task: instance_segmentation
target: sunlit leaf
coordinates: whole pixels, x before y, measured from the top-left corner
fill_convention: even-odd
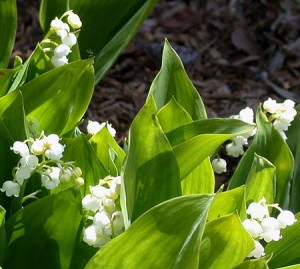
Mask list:
[[[158,205],[148,211],[134,222],[127,231],[113,240],[100,250],[90,261],[84,269],[108,268],[113,269],[125,268],[136,269],[140,269],[141,265],[145,269],[161,268],[186,269],[193,269],[198,268],[199,252],[200,241],[203,233],[207,214],[213,196],[205,195],[193,195],[175,198]]]
[[[135,118],[130,128],[129,135],[129,150],[125,161],[123,177],[124,183],[124,190],[123,195],[126,195],[126,198],[121,196],[121,201],[123,204],[123,209],[126,208],[129,215],[124,218],[133,221],[139,216],[146,211],[157,204],[174,197],[181,195],[179,169],[176,161],[175,156],[169,143],[163,132],[156,116],[156,107],[153,98],[149,98],[145,105]]]
[[[230,268],[241,263],[254,247],[254,242],[252,238],[249,234],[243,227],[240,220],[236,214],[231,214],[211,221],[207,223],[204,232],[201,242],[199,264],[199,268],[217,268],[215,269],[224,268]]]
[[[1,39],[0,46],[0,67],[2,67],[6,68],[9,62],[10,57],[13,49],[15,40],[17,23],[17,15],[16,0],[3,0],[1,1],[0,2],[0,35]]]

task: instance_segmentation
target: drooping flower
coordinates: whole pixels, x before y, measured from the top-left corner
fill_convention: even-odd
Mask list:
[[[15,154],[18,154],[23,157],[24,156],[30,155],[29,154],[29,149],[26,143],[24,142],[19,141],[15,141],[12,147],[10,147],[11,151],[12,149]]]
[[[247,256],[248,257],[261,258],[259,257],[265,256],[264,249],[264,248],[259,241],[255,240],[254,239],[255,246],[254,250],[250,252]]]
[[[263,230],[260,224],[254,219],[245,219],[242,223],[244,227],[250,234],[253,238],[258,238],[263,231]]]
[[[267,216],[268,216],[269,212],[268,211],[268,207],[263,203],[265,203],[265,199],[263,197],[258,203],[256,202],[252,202],[248,207],[246,211],[246,213],[252,217],[253,219],[257,219],[262,220]]]
[[[284,210],[280,212],[280,213],[277,217],[277,219],[281,228],[286,228],[286,226],[290,226],[296,222],[297,221],[294,214],[290,211],[286,210]]]
[[[70,26],[74,28],[74,29],[78,29],[81,28],[82,24],[82,23],[79,16],[71,11],[69,11],[68,14],[67,20]]]
[[[225,160],[221,158],[217,158],[213,160],[212,161],[212,166],[215,173],[220,174],[226,172],[227,166],[227,164]]]
[[[60,183],[59,177],[60,175],[60,170],[62,170],[58,167],[50,167],[52,168],[48,168],[41,177],[42,184],[46,189],[51,190],[57,187]]]
[[[5,181],[3,184],[2,188],[0,190],[3,192],[5,192],[6,196],[10,197],[12,196],[19,197],[20,192],[20,188],[19,184],[16,183],[12,181]]]

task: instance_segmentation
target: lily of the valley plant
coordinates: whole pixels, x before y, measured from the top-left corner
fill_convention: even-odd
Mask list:
[[[100,123],[88,118],[87,130],[80,126],[92,96],[94,85],[109,67],[121,49],[116,49],[117,40],[127,40],[154,6],[155,1],[147,1],[135,9],[135,14],[127,17],[127,24],[107,41],[106,45],[95,42],[89,28],[99,16],[93,17],[95,6],[71,0],[61,16],[52,13],[59,10],[56,2],[41,1],[41,23],[45,32],[45,37],[25,62],[16,57],[13,68],[7,67],[11,46],[0,51],[7,64],[1,61],[0,108],[0,264],[3,268],[79,268],[122,268],[126,269],[207,268],[300,268],[300,224],[298,212],[300,208],[299,139],[300,124],[299,107],[291,100],[277,101],[270,98],[262,101],[256,112],[248,107],[227,118],[207,118],[205,107],[198,92],[190,81],[178,56],[166,40],[161,69],[151,85],[145,104],[132,122],[124,148],[115,141],[116,131],[109,122]],[[215,175],[227,177],[227,155],[237,158],[238,165],[231,177],[227,179],[228,186],[215,187]],[[95,49],[95,57],[84,58],[86,48]],[[104,5],[104,0],[98,7],[114,12],[113,4]],[[13,1],[4,1],[1,5],[10,3],[13,9]]]

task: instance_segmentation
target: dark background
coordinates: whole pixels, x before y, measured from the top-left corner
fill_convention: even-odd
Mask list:
[[[85,118],[100,121],[109,121],[117,131],[117,139],[121,143],[128,133],[128,129],[133,119],[145,101],[151,83],[160,68],[162,47],[166,36],[182,59],[189,76],[198,90],[206,106],[209,117],[228,116],[236,114],[243,108],[247,106],[255,109],[259,103],[270,97],[279,101],[289,98],[299,103],[300,97],[300,0],[269,1],[257,0],[233,0],[229,1],[219,0],[201,1],[161,0],[135,37],[105,77],[96,87],[93,98]],[[35,46],[42,38],[42,34],[38,20],[39,0],[18,0],[18,29],[15,47],[13,54],[21,56],[24,60],[28,57]]]

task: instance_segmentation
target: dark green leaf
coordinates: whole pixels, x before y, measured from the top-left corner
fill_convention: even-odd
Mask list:
[[[8,91],[12,83],[13,79],[18,71],[23,67],[20,66],[13,69],[4,69],[0,68],[0,97],[4,96]]]
[[[5,209],[1,206],[0,207],[0,254],[1,252],[0,259],[0,265],[2,264],[4,256],[5,256],[7,249],[7,242],[5,226],[5,213],[6,213]]]
[[[82,218],[81,215],[81,197],[78,191],[74,189],[68,189],[66,191],[51,195],[32,203],[24,208],[8,220],[6,224],[8,240],[8,252],[4,264],[4,268],[25,269],[38,269],[43,268],[47,269],[62,268],[69,269],[75,246],[81,233],[80,226]]]
[[[118,269],[123,268],[138,269],[142,268],[147,269],[164,269],[168,268],[177,269],[193,269],[198,268],[200,241],[204,230],[207,212],[214,196],[202,195],[193,195],[175,198],[158,205],[148,211],[134,222],[126,232],[114,239],[104,247],[90,260],[85,269],[92,269],[103,268]]]
[[[0,3],[0,35],[1,39],[0,44],[0,67],[2,67],[6,68],[9,62],[9,61],[14,44],[15,40],[17,23],[17,15],[16,0],[1,0]]]
[[[300,141],[299,135],[300,127],[300,106],[299,104],[296,108],[298,113],[297,114],[294,120],[288,130],[286,134],[288,138],[287,142],[293,154],[295,162],[293,163],[295,164],[293,174],[291,186],[291,191],[290,208],[295,212],[299,212],[300,210],[300,195],[299,191],[300,187],[300,149],[299,145]]]
[[[300,263],[300,251],[299,253],[300,245],[300,213],[296,214],[297,222],[292,225],[287,227],[281,231],[282,238],[278,241],[272,241],[266,245],[265,250],[265,254],[273,254],[272,258],[269,263],[269,268],[276,268]]]

